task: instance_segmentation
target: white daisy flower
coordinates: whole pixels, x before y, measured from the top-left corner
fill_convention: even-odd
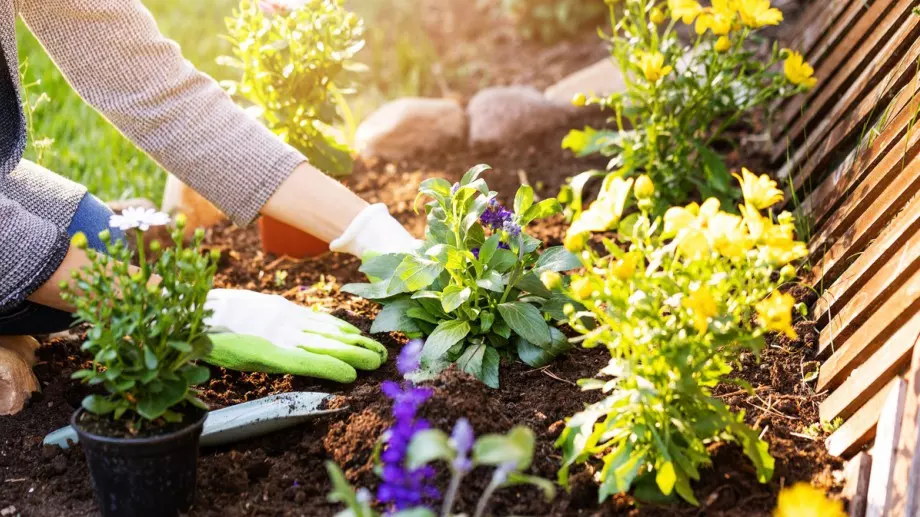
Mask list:
[[[125,231],[135,228],[146,231],[153,226],[162,226],[168,224],[170,221],[168,214],[151,209],[146,209],[138,207],[128,207],[121,214],[111,215],[108,226]]]

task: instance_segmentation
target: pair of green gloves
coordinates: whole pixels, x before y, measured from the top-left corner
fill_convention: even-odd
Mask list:
[[[346,383],[354,381],[358,370],[375,370],[387,360],[387,350],[380,343],[362,335],[358,328],[331,315],[298,305],[280,296],[264,294],[243,290],[214,289],[208,295],[206,307],[214,312],[207,322],[215,331],[209,335],[214,348],[205,361],[211,364],[235,370],[271,373],[284,373],[325,379]]]

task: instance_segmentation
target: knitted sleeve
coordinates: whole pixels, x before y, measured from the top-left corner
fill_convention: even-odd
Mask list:
[[[69,247],[69,238],[65,231],[52,222],[33,214],[11,199],[0,194],[0,264],[0,313],[18,306],[32,293],[48,280],[61,264]]]
[[[151,14],[139,0],[19,0],[19,10],[24,20],[42,43],[75,89],[128,137],[164,167],[216,205],[239,225],[248,224],[280,185],[305,158],[240,109],[213,79],[198,71],[182,57],[179,47],[160,33]]]

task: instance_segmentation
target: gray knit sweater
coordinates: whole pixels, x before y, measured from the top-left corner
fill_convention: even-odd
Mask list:
[[[199,72],[181,56],[178,46],[161,35],[149,11],[137,0],[0,0],[0,205],[0,313],[18,305],[47,280],[60,265],[69,245],[66,230],[85,189],[22,159],[26,141],[25,124],[21,109],[15,29],[16,14],[21,15],[78,93],[156,161],[222,209],[236,224],[249,224],[276,189],[305,158],[239,109],[212,79]],[[105,152],[105,142],[99,142],[100,152]],[[80,120],[69,122],[79,127]],[[65,140],[55,144],[66,147]]]

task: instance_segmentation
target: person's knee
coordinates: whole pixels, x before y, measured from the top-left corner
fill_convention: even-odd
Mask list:
[[[124,240],[124,231],[109,226],[109,221],[113,213],[103,202],[88,192],[82,199],[67,230],[69,235],[73,235],[79,232],[86,234],[89,246],[98,251],[105,251],[106,245],[99,237],[99,233],[105,230],[109,230],[112,240]]]

